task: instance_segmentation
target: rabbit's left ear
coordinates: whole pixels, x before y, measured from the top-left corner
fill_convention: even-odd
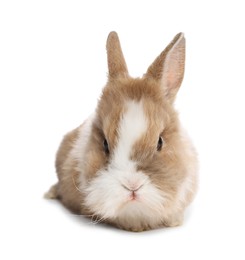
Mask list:
[[[152,64],[148,69],[145,77],[153,78],[160,81],[165,90],[166,96],[172,103],[177,93],[183,79],[184,74],[185,60],[185,39],[183,33],[178,33],[169,45],[165,49],[155,60]]]
[[[109,78],[110,79],[116,78],[120,76],[124,76],[122,77],[128,76],[128,70],[121,47],[120,43],[119,38],[116,32],[112,31],[108,36],[106,47],[107,49],[107,58],[108,62]]]

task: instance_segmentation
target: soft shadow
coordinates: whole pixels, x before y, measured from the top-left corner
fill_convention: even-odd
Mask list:
[[[163,227],[151,230],[149,230],[141,232],[134,232],[121,229],[109,224],[100,222],[101,223],[96,223],[90,218],[86,216],[82,215],[78,215],[73,213],[62,205],[58,200],[54,200],[48,199],[47,202],[54,205],[55,206],[61,211],[61,214],[65,214],[68,217],[74,221],[80,226],[87,228],[91,228],[91,230],[104,230],[123,235],[137,236],[137,237],[145,235],[149,236],[155,236],[156,234],[169,232],[172,231],[176,231],[182,228],[182,226],[176,227]],[[184,225],[189,221],[191,212],[191,208],[189,207],[186,212],[185,216],[185,220],[183,224]]]
[[[190,221],[191,223],[192,216],[195,210],[195,203],[193,203],[187,207],[185,211],[184,220],[183,226],[184,225],[186,224],[187,226],[189,223]]]

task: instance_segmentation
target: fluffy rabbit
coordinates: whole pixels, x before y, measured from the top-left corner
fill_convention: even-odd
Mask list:
[[[183,34],[179,33],[159,56],[154,61],[142,78],[133,78],[129,76],[117,33],[112,31],[107,38],[107,51],[109,75],[108,80],[97,106],[95,113],[80,126],[65,136],[57,152],[56,167],[59,182],[47,192],[47,197],[59,199],[66,207],[73,211],[116,226],[123,229],[133,231],[140,231],[152,229],[164,226],[176,226],[182,224],[184,211],[195,195],[197,183],[197,158],[196,153],[189,139],[180,126],[177,114],[173,105],[174,100],[183,79],[185,58],[185,39]]]

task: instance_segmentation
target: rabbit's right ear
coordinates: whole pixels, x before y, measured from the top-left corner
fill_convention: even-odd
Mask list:
[[[128,76],[128,71],[127,67],[123,54],[118,36],[116,32],[111,32],[108,36],[107,42],[106,46],[107,50],[108,68],[109,72],[109,79],[111,78],[115,78],[119,76]]]

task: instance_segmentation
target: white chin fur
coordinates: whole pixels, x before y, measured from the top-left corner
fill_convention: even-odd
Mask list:
[[[108,219],[112,220],[119,219],[125,219],[133,221],[155,222],[157,218],[159,220],[163,217],[164,203],[164,196],[150,181],[147,175],[140,172],[122,172],[116,169],[111,169],[108,171],[103,171],[99,172],[97,177],[92,180],[85,191],[85,205],[93,211],[95,215],[97,215],[104,219]],[[135,201],[130,198],[131,192],[123,186],[131,186],[129,185],[141,186],[137,192]]]

